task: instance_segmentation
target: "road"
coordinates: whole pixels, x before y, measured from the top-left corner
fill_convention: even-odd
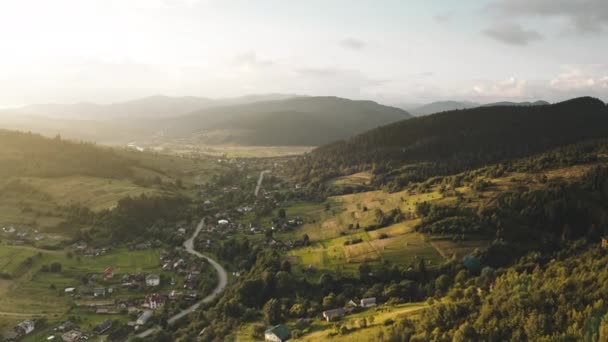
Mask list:
[[[254,193],[255,197],[257,197],[262,184],[263,180],[265,174],[270,173],[270,170],[266,170],[261,172],[260,171],[260,175],[258,179],[256,187]]]
[[[198,302],[173,316],[171,316],[167,321],[169,325],[173,324],[180,319],[198,309],[203,303],[207,303],[213,301],[218,295],[224,291],[227,285],[228,277],[227,273],[223,267],[214,260],[205,255],[200,253],[194,249],[194,241],[205,225],[205,219],[203,218],[198,224],[194,233],[191,238],[185,241],[183,245],[188,253],[195,255],[200,258],[206,259],[215,269],[218,275],[219,280],[218,284],[211,294],[210,294]],[[161,328],[157,326],[146,330],[137,335],[139,338],[144,338],[152,334]]]

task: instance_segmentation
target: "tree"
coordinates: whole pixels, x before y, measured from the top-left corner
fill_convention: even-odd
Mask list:
[[[288,260],[284,260],[281,264],[281,270],[285,271],[286,272],[291,273],[291,265],[289,261]]]
[[[49,268],[50,272],[52,272],[56,273],[61,272],[62,268],[62,266],[61,264],[57,262],[52,262],[54,263],[51,263]]]
[[[271,325],[275,325],[280,323],[282,317],[281,312],[281,305],[278,299],[272,298],[264,305],[263,309],[264,319],[267,324]]]
[[[286,217],[286,212],[284,208],[280,208],[282,209],[279,209],[278,213],[278,217],[282,219],[285,219]]]

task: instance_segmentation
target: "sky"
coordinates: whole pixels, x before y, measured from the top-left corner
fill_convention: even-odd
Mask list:
[[[359,0],[355,1],[329,0],[219,0],[0,0],[0,108],[37,103],[117,102],[158,94],[173,96],[231,97],[249,94],[280,93],[339,96],[355,99],[368,99],[387,104],[422,103],[440,100],[467,100],[476,102],[546,100],[553,102],[587,94],[608,101],[608,0]]]

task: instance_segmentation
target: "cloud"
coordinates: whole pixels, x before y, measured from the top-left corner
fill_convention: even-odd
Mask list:
[[[363,41],[359,39],[353,38],[348,38],[341,40],[339,43],[340,46],[347,49],[356,50],[360,50],[366,47],[367,44]]]
[[[569,25],[578,33],[595,33],[600,32],[608,27],[608,1],[604,0],[497,0],[488,6],[488,9],[498,15],[529,17],[561,18],[566,19]]]
[[[506,44],[523,46],[533,41],[541,40],[543,37],[538,32],[528,29],[524,29],[520,24],[506,23],[502,23],[500,24],[496,24],[482,31],[482,33],[491,38]]]
[[[254,51],[249,51],[238,55],[233,58],[233,65],[237,66],[245,70],[255,69],[269,67],[275,64],[272,60],[260,59]]]
[[[556,90],[563,91],[587,91],[591,92],[604,91],[604,92],[608,91],[608,65],[570,65],[561,67],[564,70],[549,82],[550,87]]]
[[[514,77],[509,78],[501,81],[486,81],[473,86],[473,94],[480,97],[501,98],[517,98],[526,96],[527,81],[523,80],[519,80]]]

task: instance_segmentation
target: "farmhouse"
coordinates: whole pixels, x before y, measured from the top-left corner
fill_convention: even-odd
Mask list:
[[[267,341],[278,342],[282,342],[288,340],[291,335],[289,329],[286,325],[280,324],[281,325],[277,325],[270,328],[265,331],[265,340]]]
[[[372,297],[368,298],[365,298],[360,300],[360,306],[364,308],[367,308],[376,306],[376,297]]]
[[[341,308],[337,309],[327,310],[322,313],[324,320],[325,318],[328,322],[338,320],[344,316],[345,312],[345,310]]]
[[[149,274],[151,275],[147,275],[145,279],[146,283],[146,285],[151,287],[158,286],[160,283],[160,276],[155,274]]]

